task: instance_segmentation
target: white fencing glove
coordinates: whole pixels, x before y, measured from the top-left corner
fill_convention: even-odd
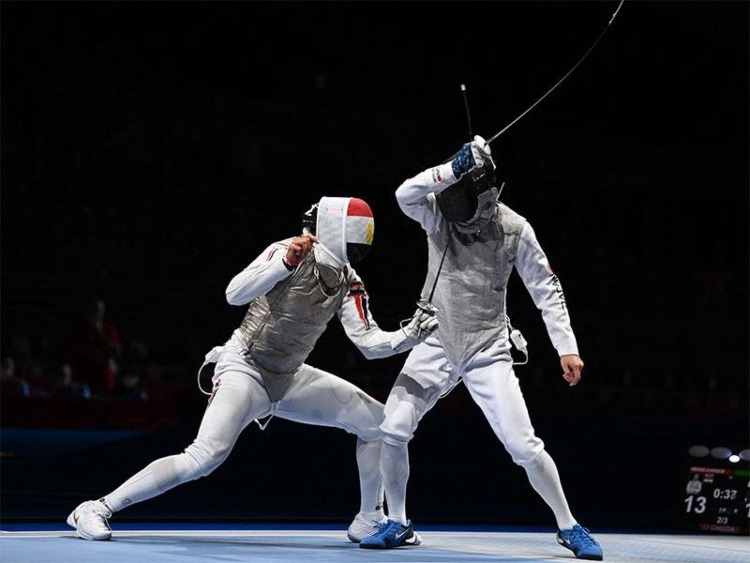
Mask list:
[[[456,155],[451,164],[454,175],[457,180],[461,178],[466,173],[477,168],[483,167],[485,163],[491,161],[491,150],[490,146],[485,139],[478,135],[476,135],[471,143],[464,144]]]
[[[433,314],[418,308],[410,320],[402,322],[401,330],[395,331],[393,339],[391,343],[394,350],[398,353],[408,350],[426,339],[436,331],[439,325],[437,317]]]

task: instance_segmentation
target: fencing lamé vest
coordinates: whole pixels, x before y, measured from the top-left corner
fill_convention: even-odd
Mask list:
[[[484,347],[490,340],[499,338],[506,325],[506,293],[508,281],[514,265],[522,228],[526,220],[503,204],[498,204],[492,220],[480,230],[476,241],[469,245],[462,243],[459,237],[465,236],[452,229],[449,222],[443,220],[437,230],[428,236],[428,272],[422,292],[422,299],[428,299],[446,246],[447,250],[432,301],[438,309],[439,328],[436,335],[452,364],[458,366]]]
[[[267,293],[257,298],[250,303],[239,331],[249,355],[262,376],[272,400],[278,400],[292,381],[294,375],[307,358],[330,321],[343,302],[348,290],[347,276],[343,276],[339,285],[324,292],[315,273],[316,264],[313,252],[310,252],[289,277],[278,283]]]

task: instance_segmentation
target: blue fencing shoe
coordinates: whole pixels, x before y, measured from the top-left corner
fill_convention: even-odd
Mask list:
[[[389,549],[402,546],[415,546],[421,544],[421,539],[418,534],[414,531],[411,521],[405,526],[394,520],[389,519],[385,522],[378,524],[378,531],[373,535],[363,538],[360,543],[360,548],[369,549]]]
[[[595,560],[599,561],[603,560],[603,552],[601,547],[590,535],[588,530],[577,524],[571,529],[558,531],[557,536],[557,540],[559,544],[571,550],[577,558],[589,560]]]

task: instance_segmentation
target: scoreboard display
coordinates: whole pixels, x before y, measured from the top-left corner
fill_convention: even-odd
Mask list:
[[[681,522],[685,528],[698,531],[743,535],[749,535],[750,513],[750,470],[746,465],[738,467],[712,467],[708,464],[704,465],[690,465],[684,488]]]

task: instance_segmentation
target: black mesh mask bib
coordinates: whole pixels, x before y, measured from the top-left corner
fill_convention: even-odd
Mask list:
[[[496,182],[494,163],[487,163],[484,167],[473,170],[466,174],[457,182],[441,192],[436,196],[439,209],[443,215],[448,221],[457,223],[469,221],[477,211],[479,195],[495,186]]]

